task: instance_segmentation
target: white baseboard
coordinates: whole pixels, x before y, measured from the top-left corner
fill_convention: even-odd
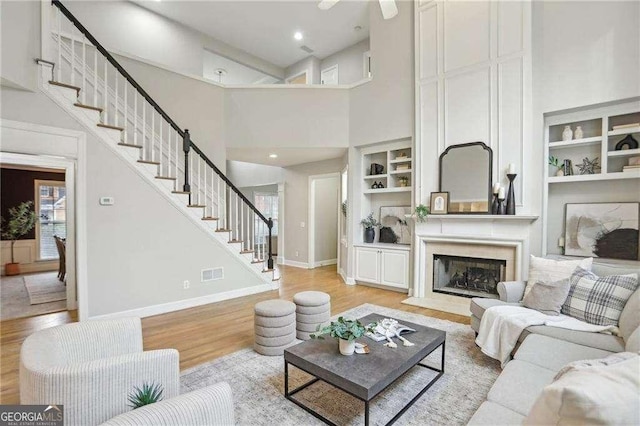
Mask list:
[[[287,266],[290,266],[298,268],[309,269],[309,264],[304,262],[299,262],[286,259],[283,259],[283,264]]]
[[[356,283],[354,279],[346,276],[343,269],[342,268],[339,270],[339,274],[342,278],[346,285],[355,285]]]
[[[250,295],[274,290],[273,284],[261,284],[261,285],[250,287],[188,299],[124,311],[107,314],[87,317],[90,320],[97,320],[112,319],[128,317],[138,317],[142,318],[190,308]]]
[[[328,260],[318,261],[313,264],[313,268],[318,267],[324,266],[335,265],[337,264],[337,259],[330,259]]]

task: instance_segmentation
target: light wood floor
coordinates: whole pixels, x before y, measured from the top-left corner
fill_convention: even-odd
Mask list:
[[[421,314],[427,316],[468,324],[468,317],[401,304],[402,300],[408,298],[406,294],[359,285],[353,286],[345,285],[333,265],[309,270],[281,266],[281,285],[279,290],[240,298],[143,319],[144,349],[176,348],[180,353],[180,368],[185,369],[253,345],[253,305],[259,301],[277,298],[292,300],[294,293],[306,290],[319,290],[330,294],[332,315],[365,303],[369,303]],[[49,314],[0,322],[0,404],[19,404],[19,391],[18,374],[20,346],[26,337],[36,331],[50,327],[77,321],[77,311]]]

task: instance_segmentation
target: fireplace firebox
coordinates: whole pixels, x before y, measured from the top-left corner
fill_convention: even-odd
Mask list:
[[[498,298],[497,283],[505,279],[506,260],[454,256],[434,254],[433,259],[433,288],[434,292],[466,297],[479,297]]]

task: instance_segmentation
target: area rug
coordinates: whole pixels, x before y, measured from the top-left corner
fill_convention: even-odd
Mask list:
[[[437,425],[466,424],[483,401],[499,373],[499,363],[483,355],[474,343],[474,334],[469,326],[369,304],[365,304],[340,314],[355,318],[374,313],[447,331],[445,373],[396,423],[400,425]],[[302,409],[284,398],[283,356],[269,357],[257,354],[251,349],[245,349],[185,371],[181,375],[181,385],[183,393],[223,381],[228,382],[233,390],[236,423],[240,425],[314,425],[323,423]],[[295,395],[300,399],[337,424],[344,425],[364,424],[364,404],[355,398],[323,382],[318,382]],[[371,424],[385,424],[414,396],[435,373],[425,368],[414,368],[371,402]],[[294,388],[308,381],[310,376],[294,367],[290,367],[290,386]],[[423,362],[438,367],[441,353],[439,348]]]
[[[66,287],[63,282],[59,281],[57,277],[57,272],[51,272],[42,274],[24,275],[24,283],[27,289],[31,305],[47,303],[66,299]]]

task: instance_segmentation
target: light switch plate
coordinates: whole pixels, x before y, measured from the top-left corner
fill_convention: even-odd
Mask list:
[[[114,198],[112,197],[100,197],[99,204],[105,206],[109,206],[114,205]]]

